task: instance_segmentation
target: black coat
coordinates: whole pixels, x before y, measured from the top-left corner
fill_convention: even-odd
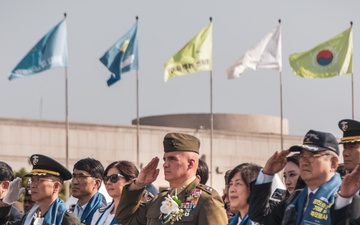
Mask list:
[[[332,224],[335,225],[360,225],[360,196],[358,195],[357,195],[353,197],[352,202],[351,204],[340,209],[336,210],[334,210],[334,213],[332,217]]]

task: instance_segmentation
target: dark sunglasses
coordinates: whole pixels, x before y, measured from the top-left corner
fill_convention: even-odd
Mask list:
[[[111,181],[109,182],[116,183],[119,179],[119,177],[123,177],[123,178],[125,177],[120,174],[113,174],[109,176],[105,176],[104,179],[104,181],[106,184],[109,179]]]

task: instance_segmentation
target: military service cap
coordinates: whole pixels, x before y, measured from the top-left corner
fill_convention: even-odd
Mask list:
[[[72,178],[72,176],[69,170],[68,170],[62,165],[53,159],[44,155],[39,154],[35,154],[30,157],[30,161],[33,166],[33,167],[30,173],[25,175],[25,177],[28,177],[36,175],[39,176],[43,176],[50,175],[58,177],[62,179],[63,180],[68,180]]]
[[[293,146],[288,150],[291,152],[295,152],[303,150],[305,150],[313,152],[317,152],[321,151],[330,150],[334,152],[338,155],[340,154],[337,140],[336,139],[331,133],[322,132],[313,130],[309,130],[311,131],[308,131],[304,138],[303,143],[302,145],[297,145]]]
[[[187,151],[194,152],[199,154],[200,142],[200,140],[194,136],[188,134],[176,133],[168,133],[164,138],[163,144],[164,146],[164,152],[183,151]]]
[[[343,131],[343,138],[339,139],[342,141],[339,144],[349,143],[360,142],[360,122],[355,120],[348,119],[344,119],[344,120],[339,121],[338,125],[341,130]]]

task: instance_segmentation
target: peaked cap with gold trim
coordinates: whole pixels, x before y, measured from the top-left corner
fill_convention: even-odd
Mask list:
[[[349,119],[344,119],[340,121],[339,121],[338,125],[339,127],[343,132],[343,138],[341,138],[339,144],[350,143],[360,142],[360,122],[355,120]]]
[[[63,180],[68,180],[72,178],[71,172],[58,162],[51,158],[47,156],[39,154],[35,154],[30,157],[30,161],[33,166],[33,167],[30,173],[25,175],[25,177],[36,176],[47,176],[49,175],[58,177],[62,179]]]

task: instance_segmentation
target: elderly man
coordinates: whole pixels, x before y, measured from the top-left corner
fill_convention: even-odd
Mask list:
[[[64,181],[71,179],[71,173],[64,167],[56,161],[44,155],[38,154],[30,156],[30,161],[33,165],[32,171],[24,177],[30,177],[30,187],[32,199],[36,203],[28,213],[23,216],[21,220],[10,224],[16,224],[33,225],[42,224],[73,225],[80,224],[80,222],[73,213],[67,211],[65,202],[58,197],[59,192],[61,191]],[[17,178],[11,185],[9,191],[5,197],[11,202],[9,204],[19,198],[22,193],[21,188],[21,178]],[[0,215],[7,215],[10,207],[5,205],[6,206],[0,207]],[[7,219],[7,216],[3,217]]]
[[[288,150],[277,152],[271,157],[270,157],[255,183],[252,183],[252,189],[250,199],[250,204],[248,213],[251,220],[264,224],[276,224],[289,225],[312,224],[331,225],[331,209],[334,202],[335,195],[341,183],[340,175],[336,173],[339,151],[337,140],[332,134],[313,130],[310,130],[305,136],[302,145],[293,146]],[[286,164],[286,156],[291,152],[300,152],[300,159],[299,163],[300,169],[300,175],[307,185],[304,189],[295,191],[289,198],[278,203],[269,208],[267,205],[273,176],[282,170]]]
[[[344,225],[349,224],[360,224],[360,198],[359,194],[360,182],[360,169],[358,168],[360,163],[360,122],[355,120],[347,119],[339,121],[338,126],[343,132],[343,137],[341,140],[340,144],[343,144],[343,154],[345,171],[346,170],[352,173],[347,175],[346,175],[343,180],[337,201],[335,207],[338,217],[334,217],[334,224]]]
[[[155,181],[159,173],[158,165],[159,161],[157,157],[152,159],[141,171],[137,179],[132,183],[124,188],[120,201],[121,203],[117,209],[116,216],[117,221],[122,224],[143,224],[154,225],[171,224],[176,225],[180,224],[219,225],[223,225],[227,224],[227,219],[221,197],[213,188],[199,183],[199,181],[196,177],[196,172],[198,165],[200,141],[195,137],[187,134],[175,133],[169,133],[164,138],[163,144],[164,146],[164,170],[165,180],[169,182],[170,186],[170,190],[159,193],[154,199],[146,203],[140,203],[143,191],[146,185]]]

